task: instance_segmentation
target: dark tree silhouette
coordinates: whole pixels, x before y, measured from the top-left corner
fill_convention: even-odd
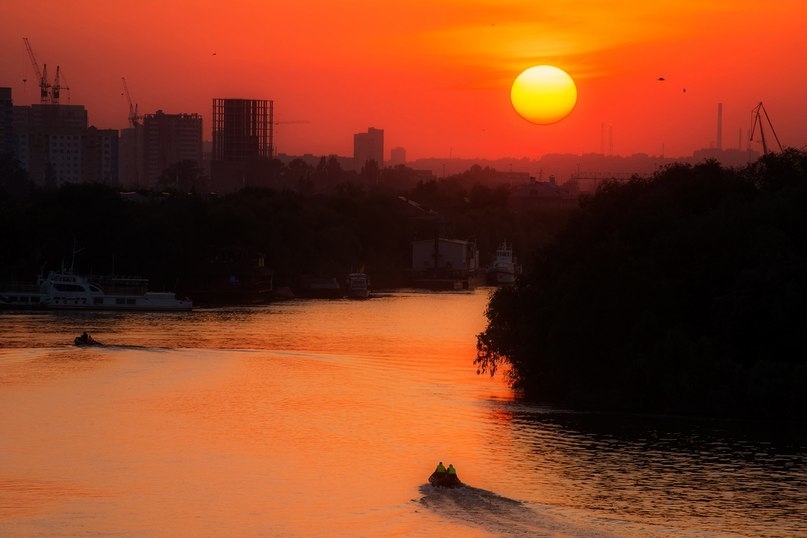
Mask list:
[[[712,160],[696,165],[672,165],[648,180],[635,178],[625,183],[607,183],[585,201],[550,245],[536,252],[530,268],[515,288],[497,291],[487,307],[488,328],[478,336],[478,371],[493,373],[505,367],[510,382],[528,398],[570,406],[675,412],[807,417],[807,353],[807,196],[806,154],[791,149],[783,154],[769,155],[743,170],[725,169]]]

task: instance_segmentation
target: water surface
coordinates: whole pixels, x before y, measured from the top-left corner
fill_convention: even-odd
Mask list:
[[[7,536],[600,536],[807,536],[803,507],[807,505],[807,443],[802,426],[570,412],[518,403],[500,379],[475,375],[475,335],[483,329],[487,289],[467,293],[433,294],[402,292],[363,301],[291,301],[262,307],[200,310],[182,314],[92,313],[0,313],[0,535]],[[437,491],[425,482],[438,460],[455,464],[467,489]],[[84,329],[108,346],[101,348],[75,348],[69,342]]]

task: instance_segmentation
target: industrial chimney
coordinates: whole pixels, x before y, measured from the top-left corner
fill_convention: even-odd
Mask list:
[[[718,103],[717,110],[717,130],[716,147],[718,151],[722,151],[722,103]]]

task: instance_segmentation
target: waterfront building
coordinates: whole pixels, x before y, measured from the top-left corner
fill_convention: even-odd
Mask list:
[[[480,269],[479,254],[475,242],[435,237],[430,239],[412,241],[412,265],[410,273],[410,283],[413,287],[440,290],[453,290],[470,289],[485,279]]]

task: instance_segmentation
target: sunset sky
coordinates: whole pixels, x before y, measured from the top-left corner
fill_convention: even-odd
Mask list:
[[[635,0],[539,2],[534,0],[344,0],[231,0],[225,3],[202,0],[104,0],[3,0],[0,28],[0,86],[12,86],[14,104],[39,103],[37,82],[22,39],[28,37],[41,68],[46,63],[51,78],[60,64],[72,104],[85,104],[92,124],[100,128],[126,128],[129,104],[123,94],[122,76],[141,112],[198,113],[204,116],[205,138],[209,139],[213,97],[225,97],[274,100],[276,149],[279,153],[352,156],[353,134],[374,126],[385,130],[386,159],[391,147],[404,146],[409,160],[426,157],[536,158],[548,153],[600,153],[685,156],[716,143],[718,102],[723,104],[723,148],[746,147],[754,106],[763,102],[782,145],[801,148],[807,144],[807,28],[807,3],[797,0],[767,3],[756,0]],[[552,125],[533,125],[516,114],[509,100],[510,85],[522,70],[538,64],[556,65],[570,74],[578,86],[577,106],[568,117]]]

